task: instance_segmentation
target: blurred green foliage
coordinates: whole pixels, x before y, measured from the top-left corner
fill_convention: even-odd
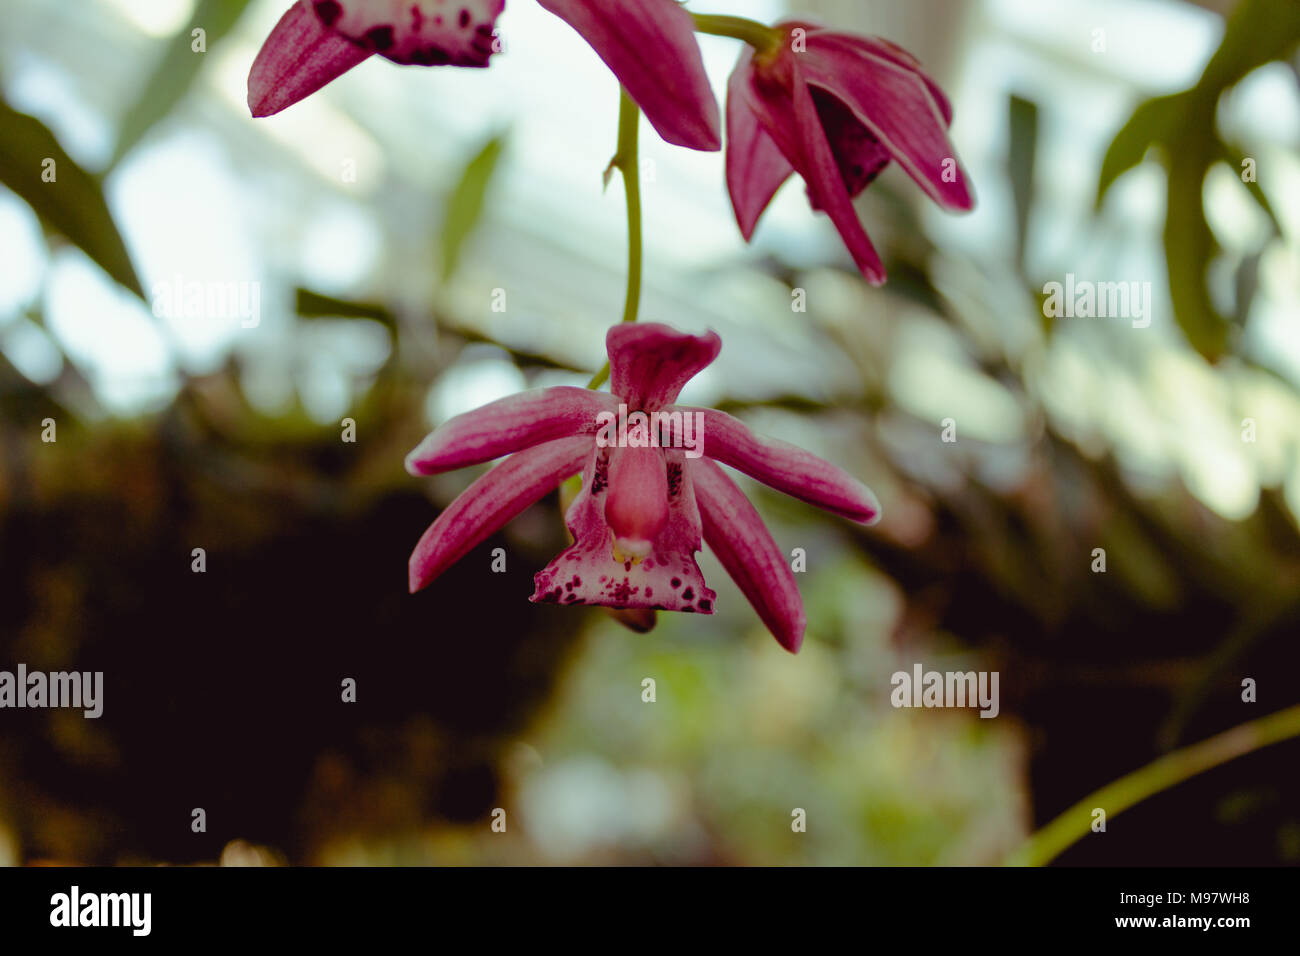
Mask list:
[[[362,441],[350,448],[295,403],[277,415],[257,410],[247,396],[250,356],[191,373],[167,408],[123,422],[106,418],[72,354],[54,380],[37,385],[0,358],[0,659],[63,667],[114,666],[124,691],[96,726],[28,713],[20,733],[0,735],[0,826],[25,861],[217,860],[234,839],[271,847],[266,859],[324,863],[569,862],[963,864],[1001,861],[1034,829],[1106,782],[1241,721],[1240,677],[1288,674],[1300,665],[1300,540],[1294,514],[1275,482],[1244,520],[1216,515],[1177,477],[1157,487],[1137,481],[1108,438],[1066,428],[1044,397],[1053,354],[1108,363],[1103,402],[1120,405],[1132,355],[1045,326],[1027,256],[1039,188],[1043,106],[1026,94],[1007,99],[1006,184],[1015,211],[1012,251],[980,260],[933,241],[887,176],[869,191],[892,279],[884,292],[869,291],[843,267],[771,258],[761,272],[737,268],[735,311],[749,309],[748,293],[806,288],[819,307],[797,318],[811,352],[852,369],[853,389],[761,392],[730,382],[716,403],[768,432],[822,449],[880,491],[890,518],[874,530],[851,529],[759,488],[750,488],[782,548],[805,547],[814,558],[802,585],[811,639],[798,659],[779,652],[711,557],[702,559],[720,598],[709,625],[664,615],[652,635],[630,635],[599,614],[528,605],[529,578],[565,539],[555,500],[541,502],[422,596],[405,594],[404,559],[424,524],[474,476],[452,474],[418,486],[400,470],[403,456],[422,436],[429,393],[487,354],[532,385],[581,368],[547,342],[482,328],[455,294],[496,187],[506,140],[498,134],[470,151],[455,180],[431,190],[437,249],[421,260],[442,280],[398,291],[381,282],[354,298],[290,282],[295,337],[338,321],[381,324],[392,349],[349,409]],[[1256,385],[1233,320],[1213,306],[1205,284],[1217,247],[1203,207],[1204,177],[1215,164],[1237,169],[1244,148],[1223,142],[1214,114],[1224,94],[1253,69],[1295,50],[1300,7],[1280,0],[1245,0],[1195,88],[1140,104],[1108,149],[1097,190],[1098,213],[1115,180],[1154,150],[1168,173],[1164,245],[1177,324],[1229,395]],[[1293,745],[1251,755],[1132,808],[1115,825],[1124,838],[1081,844],[1062,858],[1075,863],[1297,862],[1300,794]],[[0,180],[119,283],[143,295],[96,176],[76,166],[40,121],[0,106]],[[168,115],[179,121],[204,61],[189,55],[191,27],[204,25],[210,46],[236,33],[245,3],[204,1],[168,45],[118,129],[114,167]],[[931,418],[904,402],[898,370],[933,354],[1010,405],[1018,430],[939,446]],[[889,673],[919,659],[931,666],[1001,670],[1003,720],[888,708]],[[211,796],[212,835],[196,841],[173,818],[197,791]],[[382,196],[368,211],[403,238],[414,207]],[[335,698],[339,675],[359,675],[364,708],[341,714]],[[794,343],[762,325],[727,345],[749,358],[764,337]],[[506,581],[490,575],[482,556],[505,545],[512,558]],[[1263,710],[1296,702],[1295,682],[1273,682]],[[512,826],[498,838],[483,824],[492,807],[510,806]],[[187,573],[194,542],[205,542],[214,574]],[[724,285],[730,276],[691,275],[691,295]],[[57,159],[58,189],[39,181],[42,158]],[[36,422],[59,420],[59,442],[42,444]],[[790,830],[792,808],[808,811],[808,833]],[[1246,185],[1278,228],[1270,200],[1256,183]],[[1110,557],[1106,574],[1089,571],[1097,547]],[[1251,258],[1239,263],[1238,289],[1250,288]],[[649,676],[660,690],[653,704],[640,696]]]

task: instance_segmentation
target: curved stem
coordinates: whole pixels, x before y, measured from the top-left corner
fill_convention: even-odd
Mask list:
[[[628,270],[623,322],[635,322],[638,316],[641,294],[643,259],[642,221],[639,157],[639,132],[640,110],[625,90],[621,88],[617,150],[606,171],[607,177],[615,167],[619,170],[625,187],[628,229]],[[607,361],[604,366],[589,382],[588,387],[594,389],[603,384],[609,373],[609,365]]]
[[[745,41],[760,51],[769,50],[782,41],[781,32],[756,21],[736,16],[701,14],[692,14],[697,32],[728,37]]]
[[[1034,834],[1006,861],[1008,865],[1039,866],[1048,863],[1090,831],[1093,808],[1102,808],[1109,818],[1149,797],[1184,781],[1197,774],[1260,748],[1300,735],[1300,704],[1262,718],[1240,725],[1199,743],[1170,753],[1098,790],[1064,812]]]
[[[638,131],[641,112],[626,90],[622,90],[620,99],[618,145],[614,163],[620,170],[625,187],[628,227],[628,275],[623,322],[633,322],[637,320],[641,293],[643,250]]]

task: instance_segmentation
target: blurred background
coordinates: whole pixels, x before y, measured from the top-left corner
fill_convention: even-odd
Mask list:
[[[877,0],[691,0],[690,10],[776,20],[792,12],[910,49],[954,98],[954,140],[980,197],[973,215],[947,217],[892,166],[857,204],[891,276],[878,291],[857,277],[829,221],[809,211],[801,181],[787,183],[746,247],[727,204],[721,157],[668,147],[642,124],[646,281],[642,318],[722,334],[723,354],[683,395],[822,454],[872,485],[884,503],[884,522],[863,530],[745,482],[783,550],[806,549],[807,643],[796,658],[781,650],[708,552],[700,564],[719,595],[715,617],[663,615],[651,634],[632,634],[599,610],[530,605],[531,578],[566,542],[556,496],[543,500],[418,596],[406,594],[406,560],[419,534],[477,470],[417,481],[401,459],[438,421],[524,387],[584,383],[603,360],[603,331],[621,315],[627,237],[620,183],[600,184],[615,143],[618,85],[582,39],[531,0],[511,0],[499,23],[505,49],[488,71],[400,68],[376,57],[283,114],[254,122],[244,104],[248,67],[289,0],[0,0],[0,668],[104,671],[104,717],[54,710],[0,711],[0,862],[350,863],[985,864],[1006,860],[1033,831],[1091,792],[1173,750],[1300,701],[1300,101],[1295,4],[1282,0]],[[1293,740],[1237,759],[1144,801],[1058,857],[1063,864],[1300,863],[1300,748]],[[1001,711],[892,709],[890,675],[925,668],[1000,672]],[[1045,284],[1149,281],[1152,320],[1044,317]],[[739,44],[705,35],[700,45],[720,96]],[[490,572],[495,547],[508,550],[507,573]],[[791,832],[792,809],[807,810],[807,833]],[[1242,702],[1243,679],[1258,681],[1258,702]]]

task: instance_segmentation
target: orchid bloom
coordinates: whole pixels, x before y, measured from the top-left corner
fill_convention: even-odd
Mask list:
[[[409,561],[409,582],[412,593],[426,586],[495,531],[580,470],[583,486],[565,516],[574,543],[535,576],[534,602],[599,605],[609,608],[713,613],[715,594],[706,584],[694,557],[704,539],[782,646],[797,653],[807,621],[791,569],[754,507],[718,463],[729,465],[778,490],[859,523],[876,521],[880,507],[869,489],[830,463],[788,444],[758,439],[740,420],[719,411],[673,404],[685,383],[714,360],[722,345],[717,334],[686,335],[660,324],[620,324],[607,332],[612,394],[570,386],[520,393],[451,419],[427,437],[407,458],[407,470],[416,475],[436,474],[510,455],[473,483],[445,509],[422,536]],[[611,445],[598,439],[602,422],[629,409],[699,422],[698,441],[690,447]]]
[[[485,67],[496,50],[495,25],[506,0],[297,0],[275,27],[256,58],[249,77],[248,102],[254,117],[275,114],[314,92],[375,53],[401,64]],[[539,0],[543,7],[571,24],[604,60],[662,137],[670,143],[709,152],[721,148],[719,111],[704,70],[690,15],[673,0]]]
[[[930,198],[949,210],[967,211],[974,207],[974,194],[946,133],[952,118],[952,108],[943,92],[908,53],[882,39],[842,33],[796,22],[778,24],[772,44],[764,49],[745,48],[731,76],[728,89],[726,171],[729,192],[741,233],[748,242],[763,211],[788,177],[796,171],[804,178],[812,208],[828,213],[861,273],[874,285],[884,284],[885,269],[851,203],[892,160],[896,160]]]

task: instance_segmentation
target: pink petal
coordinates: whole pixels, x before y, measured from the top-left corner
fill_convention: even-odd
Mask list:
[[[869,524],[879,519],[880,507],[875,495],[863,484],[832,464],[802,449],[784,442],[759,438],[738,419],[717,410],[683,407],[682,412],[703,414],[703,455],[738,469],[774,489],[860,523]]]
[[[263,45],[252,66],[248,80],[248,103],[253,117],[263,117],[275,114],[311,94],[370,56],[370,51],[358,47],[325,27],[304,3],[296,2],[283,16]]]
[[[616,76],[664,140],[673,144],[706,151],[716,151],[721,147],[719,111],[703,65],[690,14],[673,0],[538,0],[544,8],[562,18],[582,35]]]
[[[805,613],[792,571],[761,518],[742,491],[718,465],[705,458],[687,463],[700,510],[704,539],[782,647],[795,654],[800,648],[806,624]]]
[[[495,21],[504,8],[505,0],[457,0],[449,4],[441,0],[300,0],[312,8],[322,24],[370,52],[376,52],[397,63],[431,66],[445,65],[486,67],[495,50]]]
[[[947,135],[945,117],[922,74],[839,34],[810,33],[807,52],[800,57],[801,68],[808,82],[828,91],[851,109],[856,117],[880,142],[931,198],[949,209],[970,210],[975,204],[966,174]],[[945,162],[949,163],[949,182],[944,182]]]
[[[918,61],[904,49],[880,37],[860,36],[842,34],[838,37],[846,43],[859,46],[871,53],[894,62],[916,73],[924,81],[942,116],[946,127],[951,125],[953,114],[951,103],[943,90],[923,69]]]
[[[672,450],[651,450],[663,458],[666,469],[667,519],[640,557],[621,552],[606,517],[610,501],[609,476],[618,470],[616,458],[639,449],[597,448],[583,476],[583,487],[565,518],[575,542],[535,577],[534,602],[601,605],[616,608],[640,608],[713,614],[714,592],[707,587],[693,555],[701,548],[700,519],[692,487],[685,470],[683,453]]]
[[[603,411],[617,412],[618,400],[611,395],[582,388],[558,386],[550,388],[519,393],[450,419],[425,438],[406,458],[407,471],[415,475],[431,475],[487,461],[545,442],[571,436],[592,435],[597,431],[597,415]]]
[[[784,63],[777,62],[781,73],[760,79],[756,77],[742,87],[748,102],[765,129],[805,181],[815,207],[826,212],[836,227],[856,265],[867,280],[877,286],[885,282],[885,268],[857,216],[812,98],[797,63],[789,57],[803,58],[808,54],[789,54]]]
[[[763,129],[748,104],[743,88],[749,81],[752,49],[746,44],[729,81],[727,103],[726,179],[731,200],[742,236],[749,241],[760,217],[780,187],[794,170],[777,145]]]
[[[421,537],[409,560],[409,585],[412,593],[424,588],[452,565],[502,526],[552,490],[561,482],[579,471],[590,458],[594,440],[587,438],[566,438],[522,451],[510,457],[476,480],[444,510]]]
[[[607,332],[606,343],[611,366],[611,392],[626,402],[630,410],[652,411],[675,401],[685,383],[714,360],[721,349],[721,339],[713,332],[697,336],[680,333],[666,325],[654,323],[618,324]]]

